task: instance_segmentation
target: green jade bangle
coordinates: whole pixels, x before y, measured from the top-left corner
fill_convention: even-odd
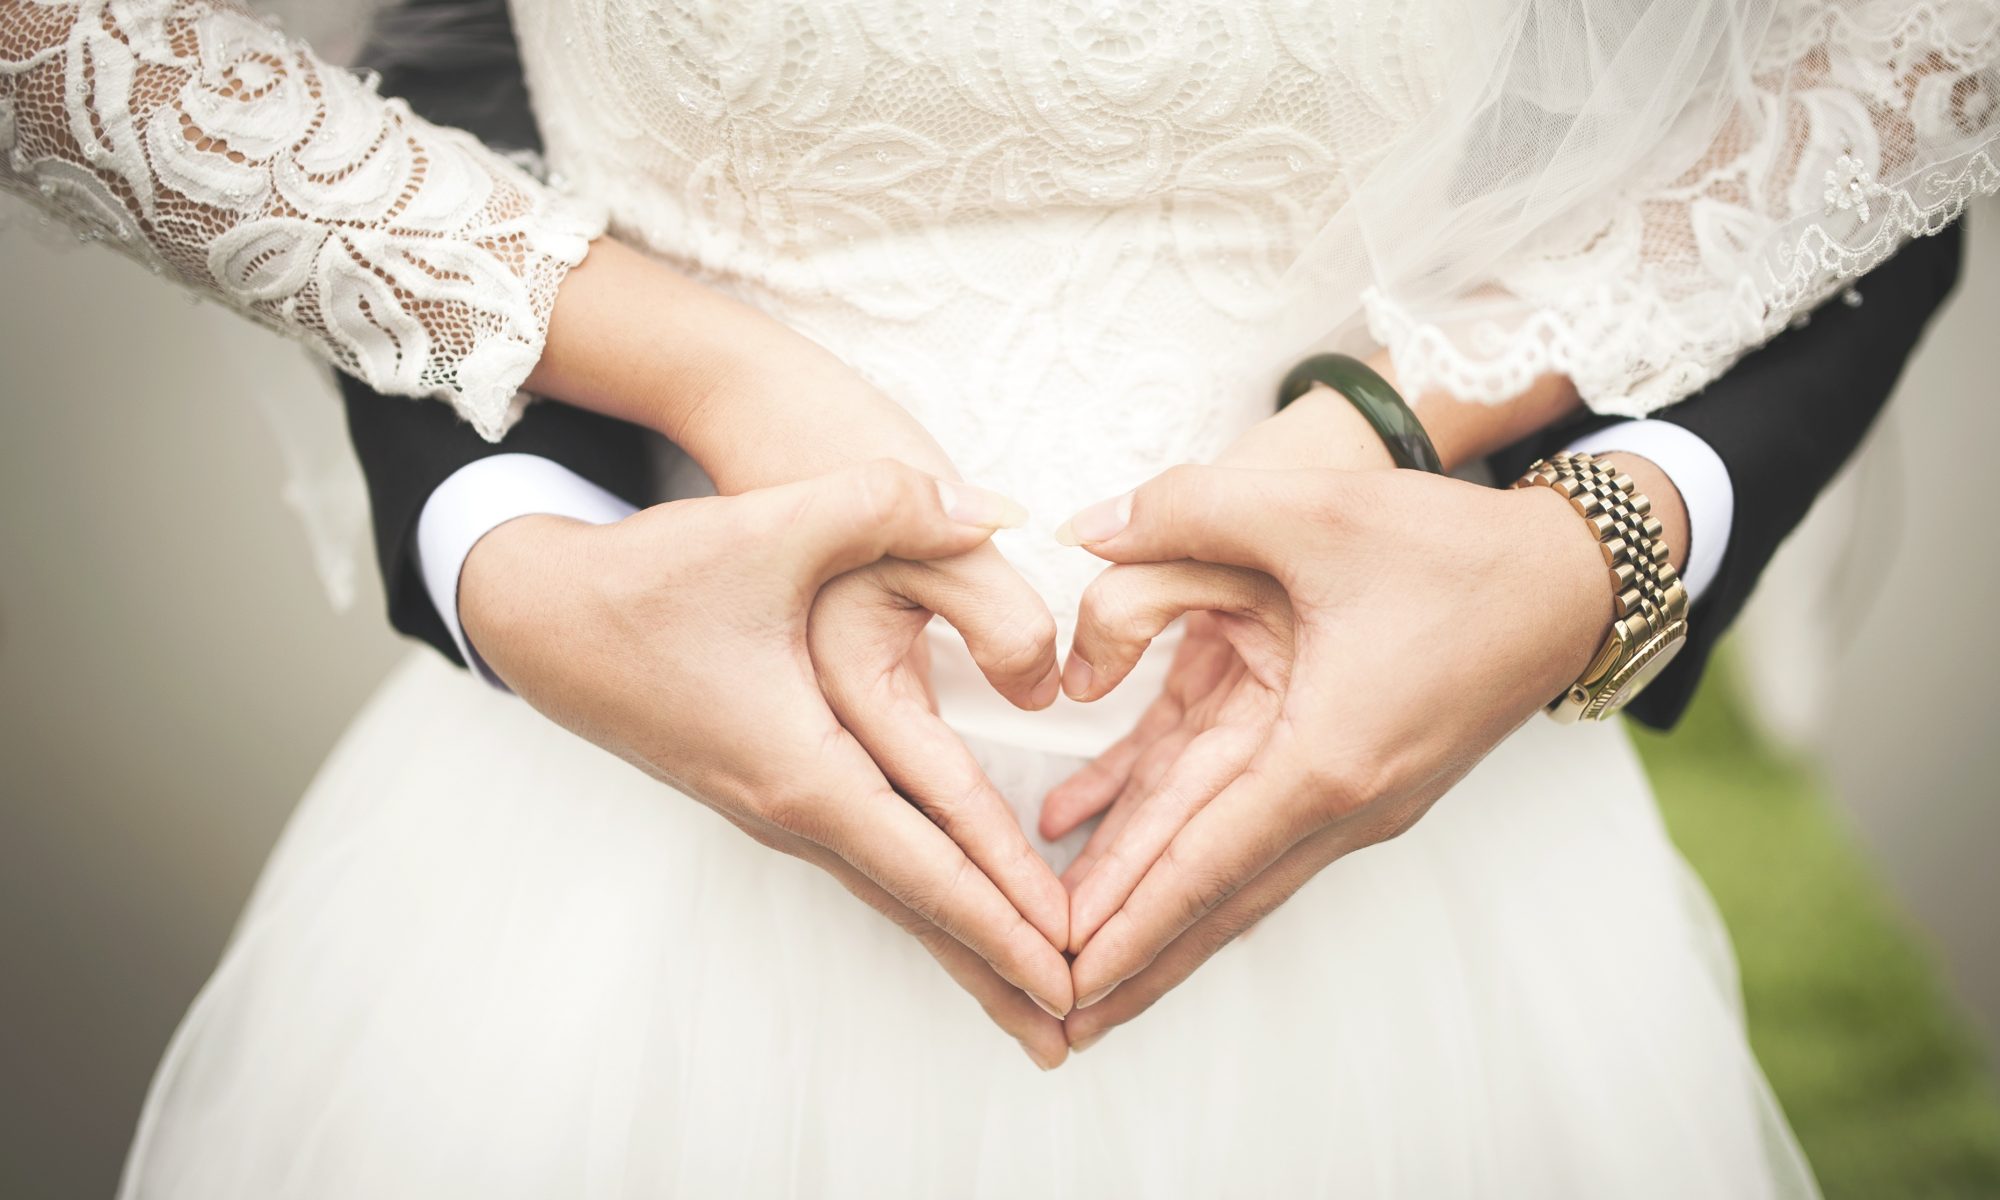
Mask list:
[[[1363,362],[1349,355],[1328,353],[1310,356],[1291,369],[1279,386],[1278,405],[1281,409],[1304,394],[1316,383],[1324,384],[1347,399],[1362,415],[1382,439],[1398,467],[1443,475],[1442,462],[1431,440],[1411,408],[1388,381]]]

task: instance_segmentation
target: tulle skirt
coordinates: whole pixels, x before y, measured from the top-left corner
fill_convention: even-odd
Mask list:
[[[1054,1072],[1041,1073],[913,941],[814,868],[767,851],[706,810],[426,654],[400,667],[334,751],[287,830],[215,975],[193,1005],[158,1071],[127,1166],[123,1195],[139,1198],[1083,1197],[1750,1197],[1811,1195],[1814,1187],[1746,1045],[1727,941],[1703,894],[1667,840],[1639,766],[1620,729],[1529,724],[1403,837],[1340,861],[1148,1012]],[[1042,793],[1078,759],[981,743],[974,748],[1029,824]]]

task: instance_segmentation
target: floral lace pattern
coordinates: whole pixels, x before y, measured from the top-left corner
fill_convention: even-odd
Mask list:
[[[2000,6],[1975,0],[1795,5],[1772,38],[1752,96],[1731,113],[1722,133],[1694,166],[1669,178],[1644,178],[1602,199],[1591,216],[1526,245],[1494,274],[1492,289],[1509,297],[1500,317],[1481,316],[1479,298],[1445,309],[1403,302],[1390,288],[1372,289],[1365,298],[1372,333],[1393,351],[1400,373],[1416,385],[1440,387],[1464,399],[1503,400],[1543,373],[1565,373],[1598,410],[1638,416],[1675,402],[1722,374],[1734,361],[1876,266],[1910,238],[1936,233],[1960,215],[1968,199],[2000,190],[2000,75]]]
[[[900,0],[884,4],[797,0],[516,0],[515,21],[551,164],[580,191],[607,201],[614,230],[825,343],[920,417],[967,476],[1028,502],[1042,528],[1175,462],[1209,459],[1273,407],[1277,371],[1252,349],[1273,312],[1297,299],[1278,284],[1289,257],[1341,207],[1352,166],[1369,161],[1434,100],[1441,86],[1433,10],[1396,0],[1327,5],[1311,0],[1078,3],[1071,0]],[[1069,613],[1095,566],[1036,529],[998,539],[1058,614]]]
[[[546,187],[462,134],[430,126],[353,74],[324,64],[261,20],[211,0],[0,0],[0,186],[26,195],[79,229],[304,342],[380,391],[447,398],[486,437],[497,440],[520,411],[519,388],[540,355],[557,286],[602,227],[602,219],[558,199]]]

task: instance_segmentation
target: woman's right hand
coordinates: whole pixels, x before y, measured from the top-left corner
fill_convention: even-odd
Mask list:
[[[957,477],[952,463],[924,426],[841,358],[800,331],[635,249],[605,237],[564,280],[552,314],[544,353],[527,382],[529,391],[656,430],[687,454],[725,495],[817,476],[874,458],[891,457],[947,478]]]
[[[915,935],[1042,1067],[1060,1063],[1067,1043],[1058,1019],[1072,1004],[1068,966],[1058,948],[1066,939],[1066,896],[994,792],[947,787],[912,807],[830,709],[808,649],[807,618],[824,585],[846,572],[919,597],[887,601],[869,588],[842,583],[861,620],[870,606],[921,603],[955,622],[1002,690],[1028,698],[1043,690],[1055,667],[1053,637],[1024,653],[1011,629],[1048,619],[1032,591],[1006,592],[1009,604],[971,603],[991,587],[911,586],[904,571],[856,571],[882,561],[935,563],[950,576],[971,579],[1005,566],[986,540],[1018,510],[997,495],[884,460],[778,488],[657,505],[611,526],[590,526],[552,517],[522,517],[487,534],[468,556],[459,585],[465,632],[498,675],[545,715],[703,802],[766,845],[814,862]],[[927,780],[896,780],[913,793]]]

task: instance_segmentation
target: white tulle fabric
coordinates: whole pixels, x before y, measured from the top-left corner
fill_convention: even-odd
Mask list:
[[[486,437],[497,440],[520,413],[520,387],[540,356],[557,286],[602,228],[601,214],[566,201],[466,135],[430,126],[350,72],[327,66],[265,22],[214,0],[0,0],[0,187],[28,196],[94,240],[102,240],[310,346],[334,364],[386,392],[447,398]]]
[[[1731,1199],[1810,1196],[1812,1187],[1744,1044],[1724,933],[1668,843],[1621,731],[1537,723],[1503,746],[1407,835],[1336,864],[1150,1011],[1054,1073],[1039,1073],[911,939],[812,867],[768,852],[719,819],[428,654],[401,670],[338,747],[292,822],[216,974],[192,1008],[161,1067],[125,1175],[127,1200],[687,1198],[1022,1199],[1341,1197]],[[979,742],[974,751],[1029,824],[1042,792],[1078,761]],[[1065,862],[1076,840],[1044,851]]]
[[[1594,409],[1639,415],[1683,398],[1914,237],[1935,232],[1958,216],[1968,198],[2000,188],[1994,153],[2000,130],[2000,7],[1989,0],[1673,0],[1579,3],[1574,0],[1511,0],[1461,6],[1441,54],[1450,85],[1356,186],[1347,204],[1291,265],[1292,282],[1343,302],[1359,294],[1374,338],[1390,347],[1406,381],[1477,401],[1505,398],[1545,371],[1568,374]],[[1317,317],[1286,331],[1292,341],[1318,336]]]

